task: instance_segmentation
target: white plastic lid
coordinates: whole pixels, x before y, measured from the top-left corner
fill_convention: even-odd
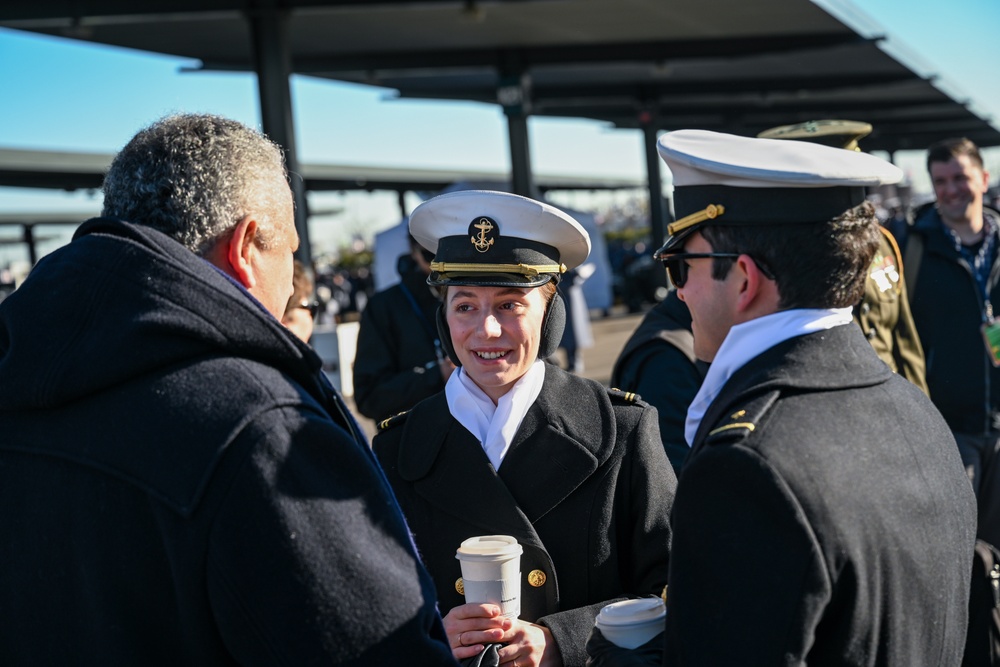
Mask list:
[[[498,556],[508,557],[522,554],[523,550],[514,537],[505,535],[475,536],[463,541],[457,551],[465,558],[479,556],[492,558]]]
[[[633,625],[640,622],[656,620],[664,617],[666,613],[666,606],[661,598],[640,598],[612,603],[602,608],[596,619],[597,624],[605,626],[612,626]]]

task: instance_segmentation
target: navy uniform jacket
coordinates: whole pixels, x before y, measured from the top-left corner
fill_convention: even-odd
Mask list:
[[[585,664],[584,646],[601,605],[619,597],[660,594],[666,581],[670,541],[669,517],[676,481],[658,438],[655,410],[641,403],[632,403],[595,382],[574,376],[549,364],[539,398],[529,410],[497,474],[477,439],[450,415],[444,392],[421,403],[400,423],[380,432],[373,444],[406,515],[419,550],[438,590],[442,614],[465,601],[455,588],[462,571],[454,553],[463,540],[478,535],[503,534],[514,536],[522,546],[521,619],[546,625],[553,632],[566,666]]]
[[[845,326],[788,340],[759,355],[732,376],[703,419],[679,484],[673,512],[674,547],[671,555],[665,665],[761,665],[958,666],[963,655],[976,516],[973,494],[948,427],[924,393],[880,363],[857,326]]]
[[[339,397],[322,377],[319,357],[208,263],[157,231],[118,221],[97,219],[81,225],[72,243],[42,259],[22,286],[0,305],[0,651],[2,665],[262,665],[455,665],[436,609],[433,585],[418,559],[387,482]]]

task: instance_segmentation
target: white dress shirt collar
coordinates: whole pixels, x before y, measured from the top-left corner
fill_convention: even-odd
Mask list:
[[[825,309],[794,309],[777,312],[733,326],[722,343],[714,360],[711,364],[702,385],[688,409],[685,427],[685,438],[690,448],[701,423],[711,403],[717,398],[723,387],[733,374],[751,360],[772,347],[791,338],[852,323],[852,307]]]

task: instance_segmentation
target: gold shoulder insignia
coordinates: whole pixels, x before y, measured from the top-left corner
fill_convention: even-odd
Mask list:
[[[742,409],[738,409],[719,420],[713,429],[708,432],[706,439],[711,442],[729,442],[745,438],[755,431],[769,409],[778,397],[779,392],[773,391],[757,397],[745,404]]]
[[[410,411],[405,411],[396,414],[377,423],[377,430],[381,432],[390,428],[404,421]]]
[[[732,431],[738,429],[745,429],[748,433],[754,431],[756,426],[753,422],[747,420],[747,412],[744,408],[731,414],[725,423],[717,427],[708,433],[708,436],[713,436],[728,431]]]
[[[757,426],[753,423],[749,422],[733,422],[718,427],[709,432],[709,437],[726,431],[737,429],[744,429],[748,432],[753,432]]]
[[[610,397],[617,398],[629,403],[641,402],[641,398],[638,394],[631,392],[627,392],[617,388],[609,388],[608,391]]]

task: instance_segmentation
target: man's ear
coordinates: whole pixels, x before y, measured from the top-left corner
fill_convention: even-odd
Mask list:
[[[741,284],[736,306],[739,312],[745,312],[751,308],[760,295],[764,277],[756,263],[748,255],[739,255],[735,262],[734,268],[739,274]]]
[[[231,268],[231,274],[247,289],[253,288],[257,282],[254,267],[253,254],[257,249],[255,242],[258,234],[258,224],[252,216],[245,216],[236,226],[227,242],[226,257]]]

